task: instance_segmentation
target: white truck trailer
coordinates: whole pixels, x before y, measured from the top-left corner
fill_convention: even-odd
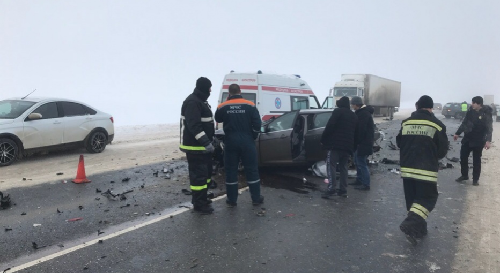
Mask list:
[[[374,115],[385,116],[392,119],[394,113],[400,106],[401,86],[400,82],[380,77],[370,74],[342,74],[341,81],[335,83],[334,87],[330,91],[329,95],[323,103],[322,107],[327,109],[335,107],[335,102],[343,96],[351,97],[356,96],[363,98],[364,104],[374,107]]]
[[[493,104],[494,104],[494,95],[484,95],[483,104],[484,105],[492,106],[490,105]]]

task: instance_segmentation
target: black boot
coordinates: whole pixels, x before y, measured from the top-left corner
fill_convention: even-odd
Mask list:
[[[469,179],[470,178],[465,176],[461,176],[454,181],[458,182],[462,182],[465,181]]]
[[[416,239],[422,238],[423,234],[422,233],[422,224],[421,220],[425,221],[423,218],[416,214],[410,211],[408,214],[407,218],[400,224],[400,230],[404,233],[405,233],[407,239],[412,245],[416,245],[418,244],[418,240]]]
[[[475,186],[479,186],[478,180],[473,180],[473,185]]]

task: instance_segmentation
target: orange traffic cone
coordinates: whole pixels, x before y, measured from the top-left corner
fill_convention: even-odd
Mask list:
[[[73,180],[71,181],[78,184],[83,183],[90,183],[91,181],[86,178],[84,162],[84,158],[83,155],[80,155],[79,161],[76,178]]]

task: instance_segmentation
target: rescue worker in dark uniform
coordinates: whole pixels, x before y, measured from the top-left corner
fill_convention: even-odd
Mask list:
[[[258,163],[256,147],[254,142],[260,132],[261,122],[260,115],[254,103],[250,101],[243,99],[239,85],[232,83],[229,87],[229,96],[226,102],[220,104],[215,113],[215,118],[216,122],[223,123],[224,139],[224,162],[226,177],[226,184],[227,198],[226,203],[228,207],[233,207],[237,206],[238,190],[238,166],[241,159],[244,168],[246,177],[253,205],[259,205],[263,203],[264,198],[260,193],[260,178],[258,170]]]
[[[214,150],[212,143],[215,131],[213,116],[210,106],[207,101],[210,94],[212,85],[210,80],[201,76],[197,81],[193,93],[189,95],[183,103],[181,110],[180,132],[181,140],[180,150],[186,153],[188,164],[190,186],[192,193],[192,202],[194,211],[204,213],[212,213],[213,209],[210,204],[211,202],[207,197],[208,187],[212,173],[212,154]]]
[[[454,136],[455,142],[463,131],[464,135],[460,151],[461,173],[460,177],[455,180],[458,182],[462,182],[469,179],[468,172],[469,172],[468,159],[471,152],[473,153],[473,170],[472,177],[474,186],[478,186],[478,183],[481,171],[481,158],[483,148],[487,150],[491,147],[492,133],[492,109],[488,106],[483,106],[483,97],[477,96],[472,99],[471,110],[467,112],[467,114]]]
[[[401,175],[403,179],[406,204],[408,214],[406,219],[401,223],[400,227],[401,231],[405,233],[408,240],[413,244],[417,244],[417,239],[427,234],[427,224],[426,219],[435,206],[438,196],[437,184],[438,176],[438,160],[446,156],[448,149],[448,142],[445,125],[434,116],[432,112],[433,106],[433,101],[431,97],[424,95],[417,101],[416,106],[417,110],[411,114],[411,117],[403,121],[400,131],[396,138],[397,144],[400,148],[400,153]]]

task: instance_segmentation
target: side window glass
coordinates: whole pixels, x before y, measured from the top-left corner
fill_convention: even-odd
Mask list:
[[[280,131],[285,130],[291,129],[293,124],[293,121],[296,115],[296,112],[291,112],[283,115],[277,118],[268,125],[268,132]]]
[[[78,116],[82,116],[86,115],[86,110],[84,106],[80,104],[71,102],[61,102],[63,111],[65,117]]]
[[[309,107],[309,101],[308,97],[299,97],[291,96],[291,110],[293,111],[303,109],[308,109]]]
[[[43,105],[40,106],[31,113],[38,113],[42,115],[42,118],[40,119],[48,119],[57,118],[59,117],[58,113],[57,106],[56,102],[50,102],[52,103],[47,103]]]
[[[86,111],[86,114],[90,115],[94,115],[98,112],[89,107],[85,106],[84,107]]]
[[[314,124],[312,129],[314,129],[324,127],[327,125],[328,121],[332,114],[331,112],[326,112],[328,113],[323,113],[317,114],[314,118]]]

